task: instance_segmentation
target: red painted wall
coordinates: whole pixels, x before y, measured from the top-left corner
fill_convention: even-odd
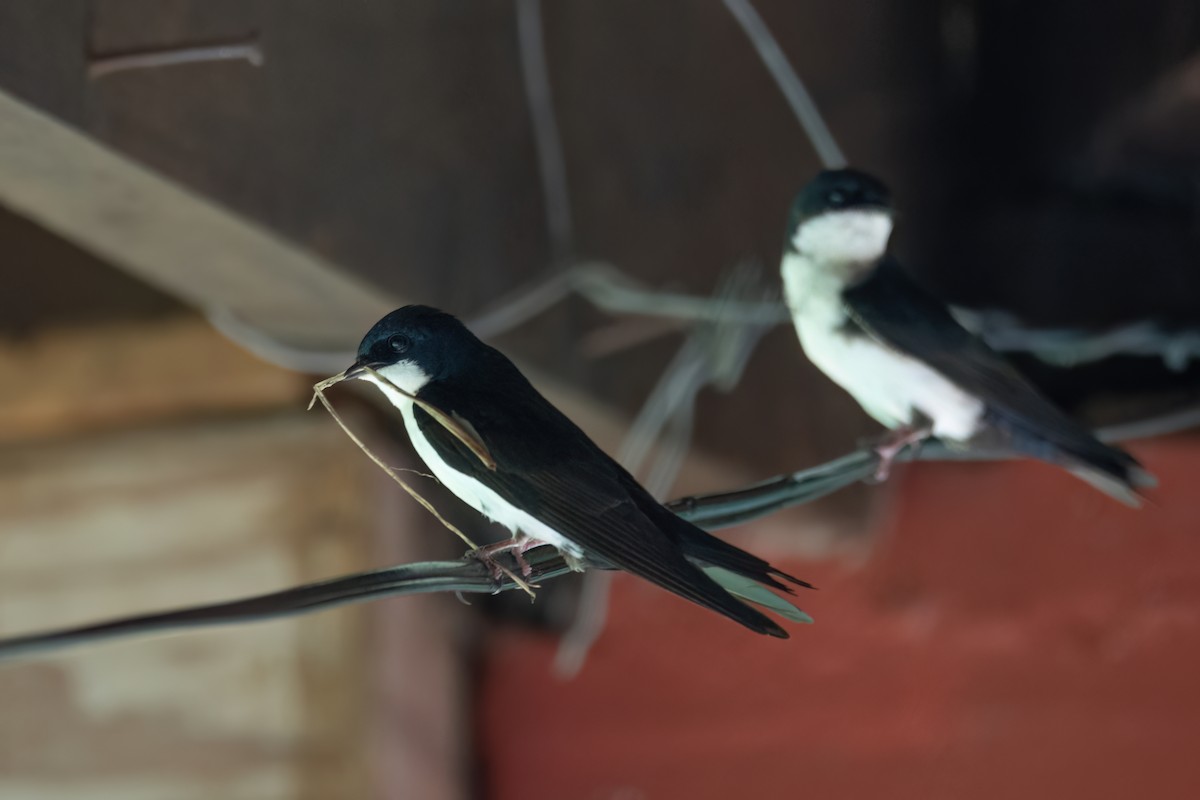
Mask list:
[[[1200,491],[1200,440],[1178,437],[1133,448],[1162,481],[1150,507],[1129,511],[1065,474],[1035,463],[912,466],[892,478],[893,505],[873,554],[864,565],[797,563],[783,565],[822,587],[800,598],[818,624],[796,627],[786,643],[756,636],[625,575],[616,580],[610,625],[578,679],[561,683],[549,671],[556,641],[524,632],[500,632],[487,653],[478,714],[487,796],[497,798],[728,798],[732,797],[911,798],[1200,798]]]

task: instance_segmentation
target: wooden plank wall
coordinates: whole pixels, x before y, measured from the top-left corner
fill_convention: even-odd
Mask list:
[[[425,514],[402,498],[323,413],[304,413],[306,380],[254,362],[193,317],[145,323],[98,325],[58,330],[0,349],[0,633],[4,635],[253,594],[365,568],[440,555]],[[100,645],[0,669],[0,799],[47,799],[464,797],[469,737],[464,734],[464,616],[454,598],[429,597],[342,610],[286,621]]]

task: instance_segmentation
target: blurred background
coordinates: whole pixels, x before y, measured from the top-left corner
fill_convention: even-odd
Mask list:
[[[304,413],[312,380],[340,370],[368,326],[391,307],[415,301],[451,310],[516,359],[543,391],[609,451],[636,462],[663,498],[728,489],[842,456],[878,430],[854,402],[803,359],[792,330],[767,314],[754,327],[634,312],[627,295],[662,290],[661,310],[733,289],[759,302],[774,290],[787,204],[822,163],[732,9],[741,2],[354,0],[0,0],[0,636],[233,598],[389,564],[461,555],[462,546],[378,471],[324,413]],[[1128,445],[1161,480],[1146,508],[1129,511],[1062,472],[1030,463],[905,465],[884,486],[857,486],[722,535],[821,587],[799,599],[817,622],[768,642],[628,576],[616,576],[602,626],[604,583],[572,576],[548,584],[538,596],[413,596],[280,622],[113,642],[0,667],[0,798],[647,798],[818,795],[829,798],[1194,797],[1200,785],[1200,495],[1193,490],[1200,440],[1177,431]],[[1193,0],[1106,4],[1020,0],[756,1],[755,6],[852,164],[883,176],[898,198],[897,251],[918,280],[963,309],[1062,405],[1098,425],[1145,420],[1200,404],[1200,9]],[[392,464],[419,467],[398,424],[366,394],[338,387],[330,395],[359,433]],[[498,535],[429,481],[419,486],[449,518],[481,538]],[[761,263],[757,280],[733,267]]]

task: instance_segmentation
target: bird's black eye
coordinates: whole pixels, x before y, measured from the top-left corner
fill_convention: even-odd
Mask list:
[[[834,207],[840,207],[846,204],[847,198],[845,194],[840,190],[833,190],[828,195],[828,203]]]
[[[406,352],[410,349],[412,343],[410,338],[403,334],[394,334],[387,339],[388,346],[395,354],[402,354]]]

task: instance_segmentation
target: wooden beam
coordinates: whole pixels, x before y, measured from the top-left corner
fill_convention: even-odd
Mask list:
[[[301,349],[352,350],[364,330],[397,302],[328,263],[100,145],[93,140],[7,94],[0,91],[0,203],[85,250],[203,310],[232,315],[281,342]]]
[[[296,373],[263,364],[218,335],[202,320],[191,315],[152,322],[115,323],[50,329],[24,341],[0,341],[0,384],[7,388],[0,396],[0,445],[44,439],[216,414],[305,407],[308,381]]]

